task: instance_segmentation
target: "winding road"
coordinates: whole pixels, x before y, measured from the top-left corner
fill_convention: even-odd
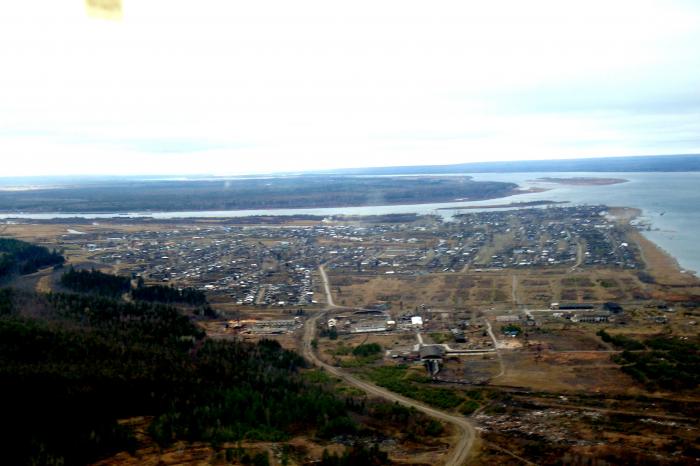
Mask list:
[[[436,419],[452,424],[456,428],[458,437],[444,466],[464,466],[475,443],[476,432],[471,422],[466,418],[441,411],[409,398],[400,395],[357,378],[341,369],[321,361],[315,354],[312,343],[315,337],[318,320],[325,315],[327,310],[320,312],[306,321],[303,336],[303,355],[316,366],[371,395],[383,398],[392,402],[397,402],[403,405],[414,408]],[[329,281],[322,265],[319,270],[325,289],[328,308],[340,308],[335,304],[331,295]]]

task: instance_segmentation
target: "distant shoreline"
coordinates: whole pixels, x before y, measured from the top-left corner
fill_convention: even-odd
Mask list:
[[[500,204],[482,205],[474,206],[452,207],[442,207],[435,210],[463,210],[492,209],[522,208],[546,205],[554,205],[567,204],[570,202],[568,201],[537,200],[536,201],[518,202],[514,202],[507,204]]]
[[[541,177],[531,181],[554,183],[566,185],[583,186],[589,185],[593,186],[610,185],[624,183],[630,181],[626,179],[616,178],[581,177],[562,178],[554,177]]]
[[[295,209],[323,209],[365,207],[392,205],[411,205],[482,201],[538,191],[523,189],[515,183],[485,180],[476,182],[469,176],[391,177],[357,177],[328,176],[320,177],[241,179],[235,181],[185,181],[114,183],[98,185],[78,185],[67,188],[11,191],[0,191],[0,217],[20,218],[29,214],[55,215],[59,216],[93,214],[101,216],[112,215],[149,215],[160,212],[224,212],[229,211]]]

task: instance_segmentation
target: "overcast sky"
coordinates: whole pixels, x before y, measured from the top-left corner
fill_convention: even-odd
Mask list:
[[[696,0],[480,1],[283,1],[125,0],[122,21],[89,18],[81,0],[6,1],[0,15],[0,145],[2,175],[193,173],[227,174],[366,166],[433,164],[478,161],[684,153],[700,153],[700,2]]]

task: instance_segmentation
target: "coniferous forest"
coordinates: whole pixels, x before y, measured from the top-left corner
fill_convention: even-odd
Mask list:
[[[45,247],[36,245],[19,240],[10,238],[0,238],[0,279],[11,274],[26,274],[36,272],[39,268],[49,266],[57,266],[63,264],[65,259],[61,254],[56,251],[50,251]]]
[[[166,303],[179,303],[197,306],[205,305],[207,302],[205,293],[192,287],[187,287],[179,289],[172,286],[156,285],[151,285],[147,286],[141,286],[134,288],[131,292],[132,297],[137,300],[152,301]]]
[[[89,293],[93,293],[104,296],[117,297],[131,289],[131,280],[127,277],[113,275],[94,270],[76,270],[71,267],[61,278],[61,284],[73,291]]]
[[[353,432],[357,427],[348,415],[357,406],[332,394],[320,385],[307,382],[298,372],[307,364],[298,354],[281,348],[277,342],[264,340],[256,344],[210,340],[174,307],[146,302],[130,303],[95,295],[57,294],[45,295],[6,289],[0,292],[0,384],[2,392],[2,434],[6,447],[3,453],[9,464],[83,464],[135,446],[132,434],[117,423],[118,419],[134,416],[154,416],[149,432],[158,443],[167,445],[177,439],[209,441],[215,443],[242,439],[283,440],[294,434],[308,432],[324,437]]]
[[[144,285],[143,281],[139,278],[137,286],[132,289],[130,278],[101,272],[96,270],[76,270],[71,267],[61,278],[61,284],[71,290],[84,293],[91,293],[104,296],[117,297],[129,291],[132,298],[136,300],[165,303],[176,303],[198,306],[207,305],[205,293],[192,287],[176,288],[172,286],[156,285]]]

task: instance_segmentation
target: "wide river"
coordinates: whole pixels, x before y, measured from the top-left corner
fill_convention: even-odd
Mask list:
[[[443,210],[450,207],[483,206],[540,200],[567,201],[574,205],[587,204],[604,204],[609,206],[632,207],[642,210],[641,221],[650,225],[651,229],[642,233],[676,258],[683,268],[694,271],[700,270],[700,172],[662,173],[575,173],[536,173],[472,174],[475,180],[485,180],[514,182],[524,188],[540,187],[549,189],[544,192],[522,194],[505,198],[471,202],[459,202],[424,204],[327,208],[242,210],[224,211],[141,212],[92,214],[88,213],[50,213],[20,214],[14,213],[0,214],[0,218],[48,219],[77,217],[94,219],[119,217],[149,217],[163,219],[197,217],[239,217],[259,215],[290,215],[299,214],[322,215],[373,215],[395,213],[438,214],[448,218],[459,210]],[[611,185],[566,185],[533,181],[543,177],[567,178],[573,177],[624,178],[629,182]]]

